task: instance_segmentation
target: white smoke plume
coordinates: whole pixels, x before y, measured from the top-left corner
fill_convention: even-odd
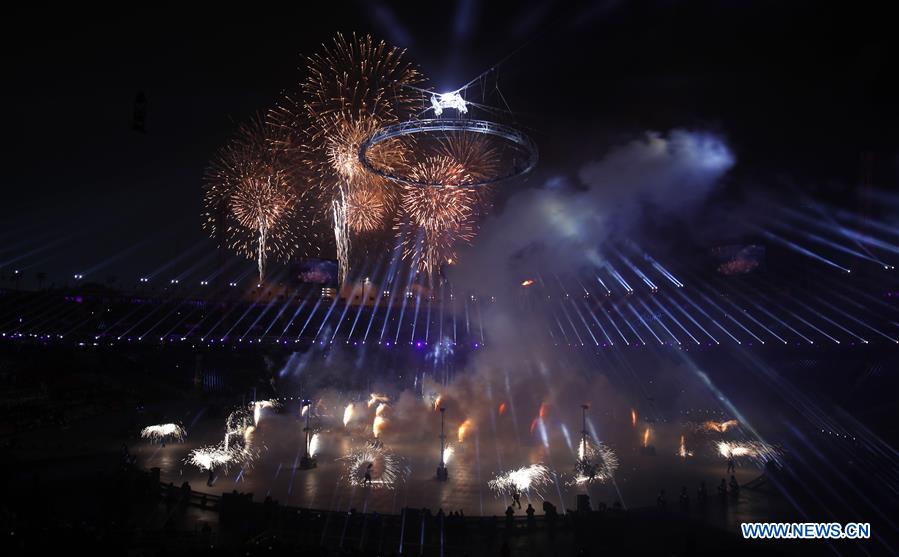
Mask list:
[[[722,139],[712,134],[673,129],[667,135],[651,132],[639,139],[613,149],[597,160],[583,164],[574,184],[563,178],[549,179],[542,188],[528,189],[512,196],[501,212],[485,220],[476,243],[461,256],[459,266],[450,270],[450,278],[459,289],[484,292],[502,292],[521,282],[534,268],[572,271],[589,263],[601,263],[603,245],[612,235],[625,234],[647,218],[660,219],[683,218],[700,206],[736,160]]]

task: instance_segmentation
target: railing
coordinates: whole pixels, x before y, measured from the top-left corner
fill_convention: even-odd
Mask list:
[[[368,171],[392,181],[414,186],[441,186],[446,184],[434,184],[415,180],[408,177],[391,173],[374,165],[368,160],[367,153],[370,148],[388,139],[409,135],[443,131],[448,132],[464,132],[490,135],[504,139],[517,148],[525,156],[520,160],[515,157],[509,171],[472,184],[465,184],[464,187],[477,187],[497,183],[527,173],[535,167],[538,161],[538,152],[536,144],[526,135],[513,127],[503,124],[481,120],[444,118],[413,120],[387,126],[379,130],[361,144],[358,153],[359,160]]]

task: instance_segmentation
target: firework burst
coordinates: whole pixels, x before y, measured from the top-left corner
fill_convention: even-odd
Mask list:
[[[739,424],[737,420],[732,419],[719,422],[710,420],[699,424],[696,428],[699,432],[712,433],[714,432],[723,433],[729,429],[737,427]]]
[[[305,200],[305,192],[295,188],[293,166],[286,152],[278,148],[272,140],[273,131],[257,118],[240,127],[235,138],[219,151],[208,167],[204,176],[204,227],[212,238],[243,256],[256,261],[261,281],[264,276],[266,264],[270,256],[285,262],[298,249],[307,232],[306,221],[298,217]]]
[[[457,438],[459,443],[463,443],[468,432],[473,428],[474,424],[472,420],[468,417],[459,427],[457,433]]]
[[[345,408],[343,414],[343,424],[345,428],[353,418],[354,412],[354,403],[349,403]]]
[[[233,445],[227,448],[224,442],[220,444],[197,448],[190,451],[184,462],[195,466],[201,470],[211,470],[220,469],[227,471],[233,464],[249,468],[258,457],[260,453],[249,444]]]
[[[222,445],[211,446],[203,447],[191,450],[185,461],[197,467],[201,470],[213,470],[220,467],[225,469],[233,463],[235,459],[235,453],[232,449],[226,448]]]
[[[440,185],[422,186],[403,185],[400,194],[400,211],[397,216],[394,227],[403,246],[403,257],[415,261],[419,271],[430,274],[441,265],[456,258],[456,245],[468,244],[473,240],[476,230],[476,218],[484,208],[484,192],[462,187],[471,181],[471,176],[463,165],[446,155],[434,155],[412,164],[409,175],[415,180]]]
[[[367,443],[361,447],[354,448],[349,454],[338,459],[344,463],[344,479],[349,485],[359,487],[369,485],[373,488],[382,488],[393,489],[406,478],[410,471],[402,459],[382,446],[371,443]],[[366,471],[371,477],[370,485],[366,478]]]
[[[532,488],[539,493],[539,488],[543,486],[548,485],[551,481],[550,470],[544,465],[539,463],[523,467],[500,474],[496,476],[488,482],[488,487],[498,495],[526,492],[530,491]]]
[[[264,417],[263,410],[273,411],[279,408],[281,404],[276,400],[272,399],[268,400],[256,401],[252,403],[253,413],[253,424],[258,426],[260,421]]]
[[[716,444],[717,451],[720,456],[727,459],[740,457],[747,458],[761,462],[765,462],[773,460],[778,460],[782,454],[782,451],[776,447],[757,441],[751,441],[733,442],[721,441]]]
[[[597,482],[605,482],[611,480],[619,464],[617,456],[611,448],[602,443],[594,443],[587,439],[583,439],[578,445],[578,458],[575,468],[575,475],[568,485],[576,485]]]
[[[387,423],[387,419],[384,415],[384,412],[387,407],[386,403],[379,403],[376,409],[374,420],[373,419],[372,432],[374,437],[378,438],[382,432]]]
[[[180,442],[184,440],[186,432],[182,426],[172,423],[153,425],[146,427],[141,430],[141,437],[156,442],[164,442],[172,439]]]
[[[269,122],[284,132],[286,147],[295,151],[311,171],[307,178],[311,187],[317,190],[323,198],[331,202],[335,236],[342,277],[346,276],[350,248],[348,231],[363,233],[376,230],[385,223],[393,202],[384,179],[369,174],[358,160],[358,151],[363,141],[385,125],[394,123],[412,113],[423,100],[412,87],[424,81],[417,69],[403,59],[404,51],[376,41],[369,36],[347,38],[338,33],[333,43],[307,59],[307,76],[296,92],[287,94],[268,115]],[[389,141],[373,150],[372,157],[387,168],[404,163],[407,154],[398,141]]]

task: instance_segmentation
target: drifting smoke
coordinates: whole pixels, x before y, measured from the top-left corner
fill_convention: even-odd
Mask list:
[[[526,190],[510,198],[502,212],[484,220],[479,238],[474,246],[460,254],[458,266],[451,271],[454,283],[467,289],[502,293],[529,276],[528,270],[547,268],[575,270],[589,263],[596,265],[602,263],[602,248],[609,238],[625,234],[648,215],[656,219],[674,219],[685,216],[698,207],[734,162],[734,158],[723,141],[713,135],[673,129],[667,136],[650,132],[643,138],[612,150],[600,160],[583,165],[578,174],[578,182],[568,187],[550,187]],[[548,185],[560,183],[557,178]]]

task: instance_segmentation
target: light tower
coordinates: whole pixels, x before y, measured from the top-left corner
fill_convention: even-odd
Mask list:
[[[440,445],[440,458],[436,473],[437,480],[442,481],[448,481],[448,472],[444,458],[446,442],[445,429],[445,408],[440,406],[441,422]]]
[[[300,469],[311,469],[316,468],[317,464],[315,458],[310,452],[310,441],[311,443],[310,428],[311,400],[305,399],[302,402],[302,407],[307,409],[305,415],[305,426],[303,429],[305,436],[305,450],[300,462]]]

